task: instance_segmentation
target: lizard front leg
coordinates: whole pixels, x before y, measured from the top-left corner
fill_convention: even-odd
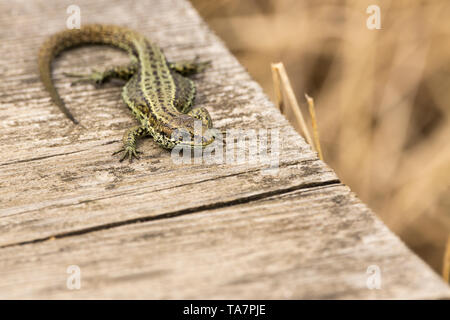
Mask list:
[[[126,131],[123,137],[123,147],[119,150],[113,153],[113,155],[118,154],[116,153],[125,152],[119,162],[122,162],[127,156],[131,163],[133,157],[139,160],[138,153],[142,153],[136,149],[136,140],[149,134],[148,129],[143,126],[134,126]]]
[[[137,70],[137,63],[133,63],[123,66],[116,66],[106,70],[102,72],[94,69],[91,74],[66,73],[63,74],[67,76],[78,78],[78,79],[72,82],[72,86],[73,85],[83,82],[90,82],[98,85],[102,84],[111,79],[114,78],[125,80],[129,80]]]

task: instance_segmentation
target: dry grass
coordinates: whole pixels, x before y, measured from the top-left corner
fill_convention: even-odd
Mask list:
[[[302,97],[306,91],[314,98],[325,160],[336,170],[341,179],[353,189],[408,245],[441,273],[445,247],[450,230],[450,127],[449,123],[450,107],[450,22],[450,4],[448,0],[421,1],[393,0],[376,2],[381,8],[381,30],[367,30],[366,25],[366,8],[375,1],[357,1],[245,0],[193,0],[194,5],[271,97],[273,92],[270,63],[281,60],[285,65],[297,97]],[[285,115],[293,120],[293,113]]]
[[[288,110],[295,115],[295,119],[289,119],[300,128],[300,133],[307,142],[307,143],[311,145],[314,150],[317,151],[320,159],[324,160],[321,148],[317,122],[315,113],[314,100],[310,96],[305,93],[305,98],[308,104],[308,107],[311,119],[314,140],[312,139],[297,100],[284,66],[283,63],[275,63],[271,65],[272,73],[272,77],[274,89],[274,93],[276,98],[276,104],[281,113],[284,115]],[[287,106],[290,109],[286,109]]]
[[[320,142],[320,140],[318,128],[316,114],[315,115],[314,99],[307,94],[305,92],[305,98],[308,104],[308,108],[311,120],[311,125],[312,125],[314,141],[315,149],[318,153],[319,159],[324,160]]]

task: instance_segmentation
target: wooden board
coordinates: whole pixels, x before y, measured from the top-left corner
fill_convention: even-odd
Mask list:
[[[304,299],[365,298],[443,298],[447,287],[394,236],[344,186],[330,185],[294,191],[246,203],[213,210],[206,210],[179,217],[161,219],[51,240],[30,245],[10,247],[0,251],[3,273],[0,289],[1,297],[100,298],[226,298],[300,298]],[[76,264],[81,270],[81,290],[68,290],[66,286],[67,267]],[[381,289],[367,289],[367,267],[377,265],[381,272]]]
[[[135,123],[120,98],[121,86],[114,82],[97,89],[88,85],[70,86],[70,79],[63,77],[62,72],[85,72],[127,62],[127,56],[113,49],[101,47],[80,48],[63,54],[54,65],[54,75],[59,92],[82,126],[72,125],[53,105],[39,80],[37,72],[37,51],[46,37],[64,28],[70,1],[28,1],[0,4],[0,36],[2,40],[0,72],[7,80],[0,83],[0,297],[53,298],[59,297],[108,298],[126,297],[141,298],[205,298],[216,297],[239,298],[440,298],[449,297],[448,287],[377,220],[372,213],[343,187],[331,169],[323,164],[267,99],[259,87],[201,20],[190,4],[182,0],[159,1],[79,1],[82,23],[116,23],[136,29],[160,45],[171,60],[199,58],[213,61],[211,68],[194,78],[198,86],[197,105],[210,109],[216,127],[222,129],[278,129],[280,133],[279,171],[273,175],[264,174],[263,169],[268,165],[261,163],[176,165],[169,154],[147,139],[139,145],[145,156],[132,164],[118,162],[111,153],[119,148],[123,131]],[[385,282],[381,290],[369,290],[366,286],[366,268],[372,264],[380,265]],[[65,287],[66,269],[71,264],[79,265],[83,273],[82,290],[72,291]]]

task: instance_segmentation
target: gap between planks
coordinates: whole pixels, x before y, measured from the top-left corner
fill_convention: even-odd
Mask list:
[[[51,239],[58,239],[82,235],[85,234],[124,226],[139,223],[144,223],[150,221],[166,219],[177,217],[184,215],[202,212],[208,210],[219,209],[252,202],[272,197],[289,193],[294,191],[303,190],[320,187],[336,186],[341,184],[340,179],[334,179],[325,181],[305,183],[298,185],[282,189],[273,190],[249,196],[228,201],[219,202],[188,208],[178,210],[171,212],[164,213],[154,216],[147,216],[98,225],[81,229],[29,240],[4,245],[0,245],[0,249],[11,247],[38,243],[50,240]]]

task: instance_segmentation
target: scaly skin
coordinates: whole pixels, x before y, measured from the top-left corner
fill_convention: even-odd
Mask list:
[[[102,44],[114,46],[128,52],[132,62],[126,66],[117,66],[103,72],[95,71],[89,75],[66,74],[78,78],[74,83],[88,81],[100,84],[112,78],[118,78],[127,80],[127,84],[123,87],[122,98],[141,124],[126,131],[123,140],[123,148],[115,153],[124,152],[121,161],[127,157],[131,160],[133,156],[137,158],[136,142],[138,138],[150,135],[162,148],[171,149],[178,145],[188,145],[192,147],[205,147],[214,141],[213,136],[204,133],[212,127],[211,117],[205,108],[191,108],[195,97],[195,83],[185,76],[204,70],[208,63],[199,63],[192,61],[171,63],[167,61],[161,49],[141,35],[125,27],[105,25],[86,25],[79,29],[66,30],[52,36],[43,45],[39,53],[39,69],[42,82],[54,101],[65,115],[76,124],[76,120],[67,108],[55,89],[51,76],[51,62],[61,51],[77,46],[88,44]],[[180,139],[173,139],[172,135],[176,129],[183,129],[189,133],[191,140],[187,142]],[[196,119],[201,120],[203,135],[195,135],[194,130],[194,123]]]

